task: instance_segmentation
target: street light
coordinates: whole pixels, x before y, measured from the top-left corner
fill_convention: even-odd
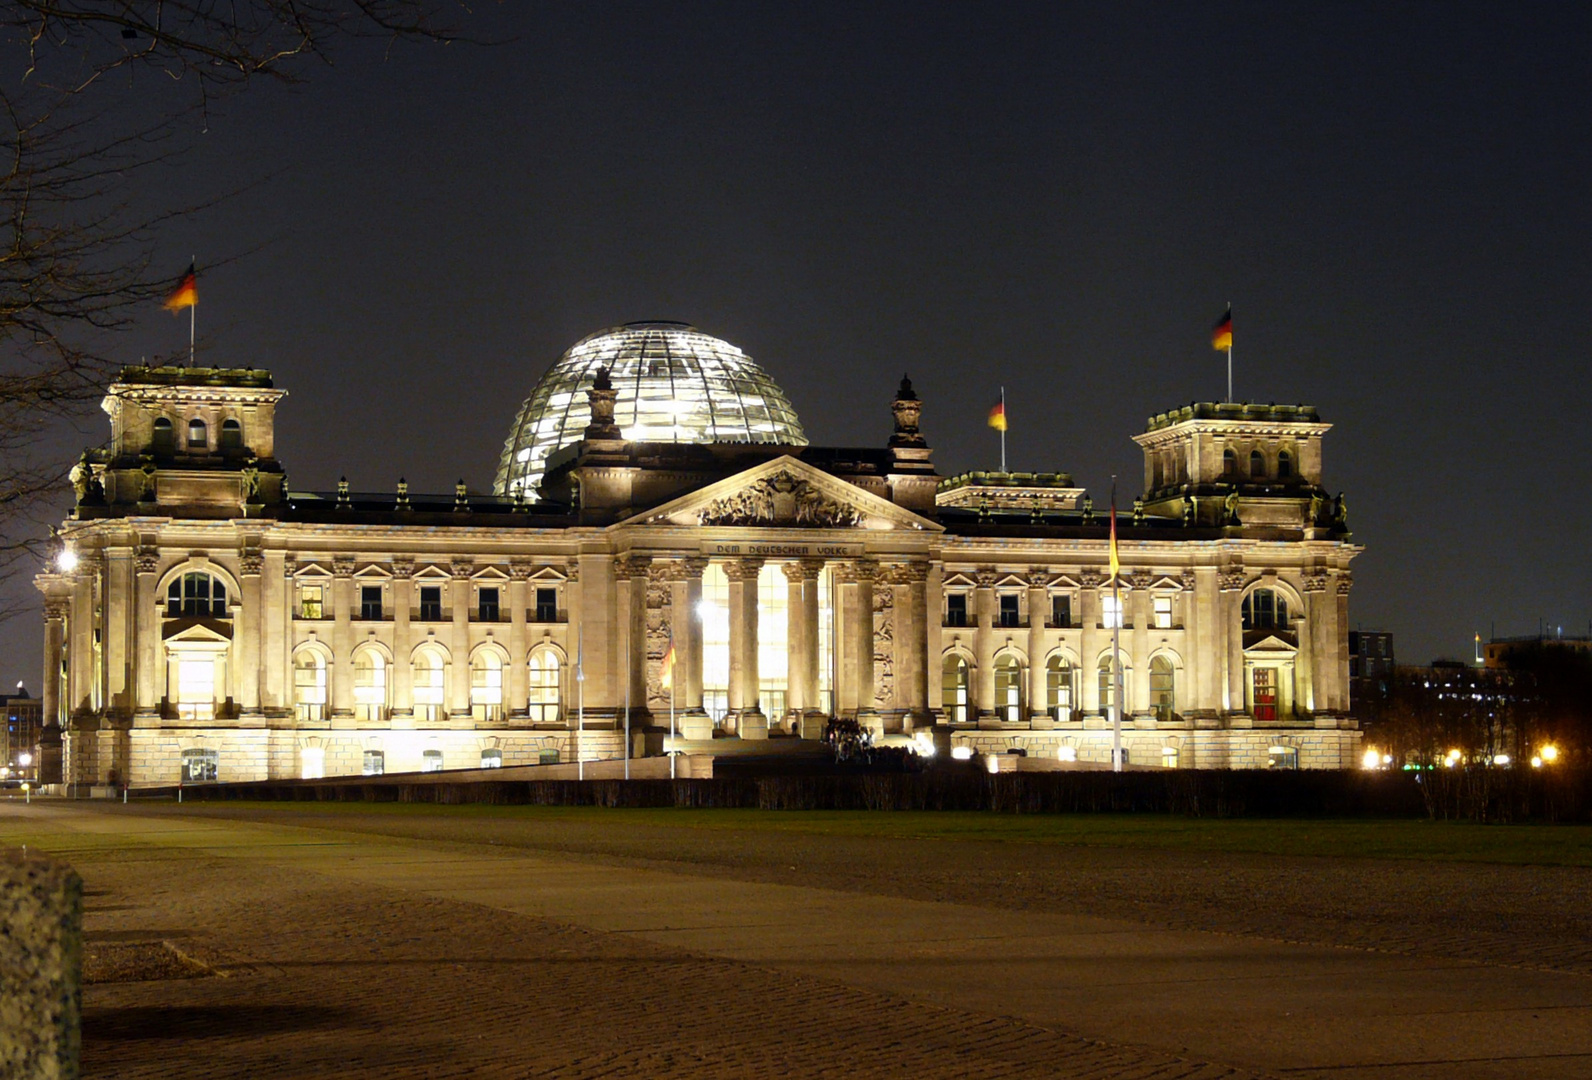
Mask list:
[[[1558,748],[1554,744],[1549,744],[1542,747],[1540,751],[1540,756],[1544,763],[1552,764],[1557,761],[1559,754]]]

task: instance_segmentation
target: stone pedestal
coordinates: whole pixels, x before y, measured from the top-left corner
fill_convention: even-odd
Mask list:
[[[769,725],[767,718],[757,707],[742,711],[737,718],[737,735],[743,740],[764,740],[768,739]]]

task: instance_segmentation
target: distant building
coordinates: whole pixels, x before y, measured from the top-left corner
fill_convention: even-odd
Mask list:
[[[19,684],[17,694],[0,696],[0,713],[4,718],[4,727],[0,734],[0,763],[9,767],[13,776],[31,774],[43,721],[43,699],[29,695],[25,687]],[[31,758],[27,767],[22,764],[23,754]]]
[[[1016,748],[1062,760],[1108,762],[1117,718],[1133,766],[1342,768],[1358,761],[1360,732],[1351,716],[1346,639],[1353,545],[1343,503],[1321,485],[1324,424],[1312,406],[1197,403],[1151,417],[1142,434],[1145,490],[1116,516],[1121,575],[1112,587],[1109,516],[1062,472],[939,475],[918,424],[923,403],[904,379],[871,447],[813,447],[774,380],[735,346],[677,323],[615,327],[576,344],[535,385],[505,444],[492,497],[459,489],[446,495],[291,491],[274,443],[274,413],[284,394],[261,369],[127,368],[107,391],[111,440],[73,470],[77,499],[57,565],[37,579],[45,597],[46,715],[63,725],[68,780],[139,785],[463,768],[616,757],[631,753],[711,752],[718,739],[819,738],[830,717],[851,718],[881,735],[923,733],[945,748]],[[416,430],[416,453],[440,453],[446,434]]]
[[[1393,638],[1392,632],[1350,630],[1348,634],[1349,668],[1352,713],[1363,722],[1375,719],[1390,693],[1395,669]]]
[[[1562,650],[1573,652],[1592,653],[1592,636],[1556,636],[1539,634],[1502,638],[1494,638],[1484,646],[1483,666],[1490,669],[1508,668],[1510,658],[1527,650]]]

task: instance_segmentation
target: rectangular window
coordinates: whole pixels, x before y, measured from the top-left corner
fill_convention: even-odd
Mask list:
[[[421,586],[420,591],[420,606],[419,617],[420,621],[439,621],[443,620],[442,607],[442,590],[440,586]]]
[[[180,659],[177,664],[178,672],[177,703],[179,716],[186,720],[207,720],[213,718],[215,698],[215,661],[207,656],[199,659]]]
[[[1108,629],[1124,627],[1121,598],[1103,594],[1101,598],[1102,608],[1102,615],[1101,626]]]
[[[1015,594],[1001,594],[999,598],[998,625],[1007,628],[1020,626],[1020,597]]]
[[[1154,616],[1154,627],[1158,629],[1170,629],[1173,625],[1172,600],[1171,596],[1157,596],[1153,598]]]
[[[481,587],[478,592],[478,621],[485,622],[497,622],[499,617],[499,590],[495,587]]]
[[[964,627],[968,625],[968,596],[964,593],[951,593],[946,595],[946,612],[945,625],[949,627]]]
[[[182,760],[181,779],[183,783],[212,782],[218,780],[218,751],[209,749],[191,749],[182,751]]]
[[[1071,603],[1071,596],[1061,595],[1051,597],[1052,609],[1052,625],[1056,627],[1068,627],[1072,626]]]
[[[534,621],[538,623],[557,623],[557,588],[542,588],[538,587],[535,594],[535,614]]]
[[[369,776],[379,776],[384,774],[385,765],[384,758],[384,752],[380,750],[365,750],[363,754],[362,769],[362,775]]]
[[[362,586],[360,597],[360,619],[370,621],[382,620],[383,616],[383,588],[379,586]]]
[[[300,585],[299,590],[299,618],[318,620],[323,618],[324,604],[324,587],[320,585]]]
[[[442,750],[434,749],[428,749],[423,752],[421,772],[431,772],[442,771],[444,766]]]

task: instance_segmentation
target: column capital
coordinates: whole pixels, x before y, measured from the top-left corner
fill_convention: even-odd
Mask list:
[[[511,581],[526,581],[535,568],[529,559],[510,559],[508,567],[508,574]]]
[[[805,581],[815,581],[819,576],[824,564],[823,560],[813,559],[804,559],[793,562],[781,563],[781,569],[788,581],[793,584],[798,584]]]
[[[613,563],[615,578],[626,578],[647,577],[653,560],[650,555],[636,554],[627,554],[616,557]]]
[[[1323,593],[1327,591],[1328,585],[1328,576],[1325,570],[1309,571],[1303,575],[1303,590],[1307,593]]]
[[[394,579],[405,580],[412,578],[415,564],[413,559],[394,557],[390,563],[391,572]]]
[[[1091,568],[1085,568],[1077,576],[1081,588],[1096,589],[1105,583],[1106,576],[1098,570]]]
[[[44,616],[46,621],[64,622],[68,613],[69,603],[64,600],[47,600],[44,604]]]
[[[978,588],[992,588],[998,580],[998,573],[994,567],[980,567],[975,570],[973,575]]]
[[[1138,569],[1124,575],[1124,580],[1131,590],[1148,590],[1154,579],[1153,573],[1146,569]]]
[[[1030,589],[1048,589],[1053,579],[1053,574],[1047,569],[1032,569],[1025,575]]]
[[[350,556],[333,558],[333,569],[334,577],[341,578],[351,578],[354,572],[355,560]],[[459,576],[456,568],[454,576]]]
[[[755,581],[763,565],[765,560],[758,558],[749,557],[727,560],[724,564],[724,571],[729,581],[734,582],[750,580]]]
[[[1219,587],[1222,592],[1238,591],[1243,588],[1246,578],[1246,574],[1242,567],[1222,569],[1219,574]]]
[[[1185,591],[1192,593],[1196,590],[1197,577],[1195,573],[1192,569],[1184,569],[1181,573],[1179,578],[1180,584]]]
[[[1346,570],[1338,571],[1336,591],[1339,596],[1346,596],[1350,592],[1353,582],[1353,576],[1351,571]]]
[[[473,562],[466,560],[453,560],[450,565],[451,576],[456,580],[464,580],[469,578],[475,570],[475,566]]]
[[[570,559],[565,566],[566,581],[570,583],[578,583],[580,580],[580,567],[578,559]]]
[[[257,577],[261,575],[263,568],[263,557],[257,550],[241,554],[239,558],[240,573],[246,577],[252,576]]]
[[[907,585],[915,585],[925,583],[929,575],[930,565],[926,562],[908,562],[899,565],[898,570],[900,577],[899,583]]]
[[[139,545],[135,550],[135,558],[136,572],[140,574],[152,574],[156,572],[159,560],[158,549],[151,545]]]

